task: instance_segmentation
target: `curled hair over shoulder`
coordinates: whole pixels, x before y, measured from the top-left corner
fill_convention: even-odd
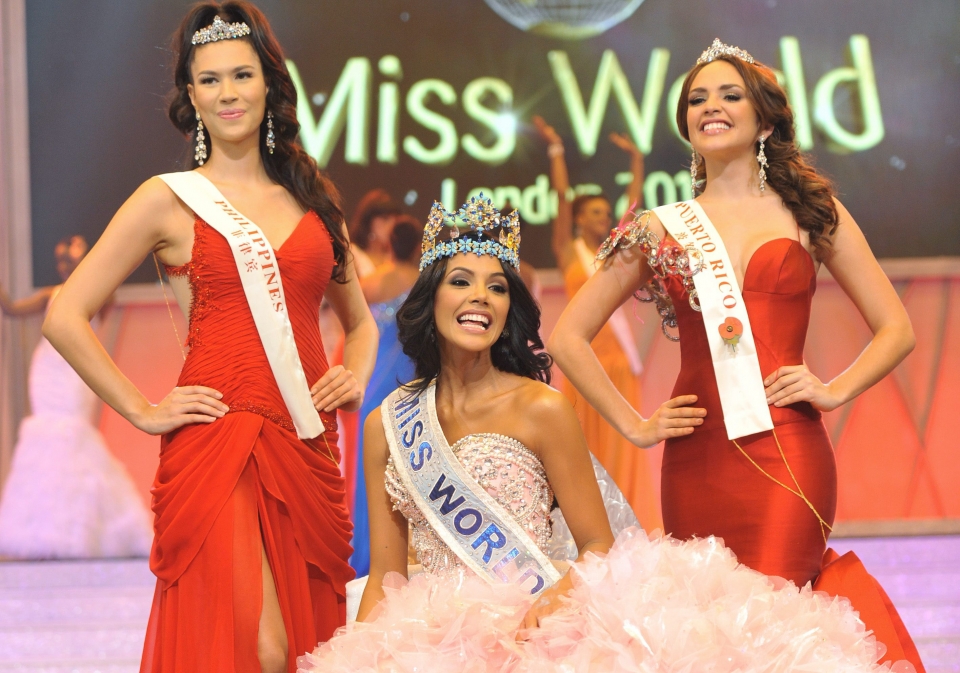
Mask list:
[[[248,41],[258,55],[268,88],[265,108],[274,114],[275,150],[271,155],[266,147],[266,117],[260,124],[260,152],[262,163],[270,179],[288,190],[304,210],[313,210],[323,221],[331,237],[336,265],[333,276],[338,282],[345,282],[346,258],[348,246],[337,189],[306,152],[298,140],[299,126],[296,115],[297,95],[280,46],[265,16],[252,4],[243,0],[228,0],[221,4],[210,2],[199,3],[191,8],[173,37],[174,69],[174,88],[171,92],[168,115],[174,126],[184,135],[192,138],[196,128],[196,112],[189,98],[187,85],[192,83],[191,67],[196,47],[191,42],[194,32],[210,25],[217,14],[227,23],[244,22],[249,26],[252,34],[238,39]]]
[[[506,336],[501,337],[491,348],[491,359],[494,366],[499,370],[547,383],[551,380],[552,357],[544,351],[544,345],[539,335],[540,321],[540,308],[514,267],[501,262],[509,290],[510,306],[505,325]],[[424,269],[396,314],[398,337],[404,352],[414,362],[416,379],[404,387],[413,394],[420,395],[440,372],[440,350],[434,320],[434,301],[436,293],[446,274],[449,257],[442,257]],[[471,233],[460,236],[477,238],[476,234]]]
[[[795,139],[794,116],[786,95],[771,69],[759,63],[749,64],[735,57],[723,55],[715,59],[725,61],[737,69],[744,81],[747,96],[757,112],[760,127],[772,126],[774,130],[765,141],[765,154],[769,164],[766,170],[766,182],[781,198],[793,215],[798,225],[809,233],[810,241],[820,259],[830,255],[832,237],[840,220],[834,200],[834,189],[830,181],[816,171],[808,157],[801,153]],[[677,112],[677,122],[681,135],[689,141],[687,118],[690,90],[694,78],[708,63],[695,66],[683,82]],[[697,180],[707,180],[705,165],[700,164]],[[760,149],[757,142],[755,152]]]

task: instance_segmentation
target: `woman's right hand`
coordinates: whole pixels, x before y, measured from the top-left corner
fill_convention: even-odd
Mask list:
[[[547,123],[543,117],[538,115],[531,118],[540,136],[550,145],[562,145],[562,139],[553,127]]]
[[[668,438],[681,437],[693,433],[695,427],[701,425],[707,413],[706,409],[689,406],[697,402],[697,395],[682,395],[663,403],[648,419],[641,421],[636,432],[627,437],[632,443],[641,448],[649,448]]]
[[[222,395],[219,391],[203,386],[187,386],[174,388],[159,404],[147,406],[129,419],[134,426],[150,435],[161,435],[172,431],[185,425],[196,423],[210,423],[222,417],[229,411],[229,407],[220,401]]]

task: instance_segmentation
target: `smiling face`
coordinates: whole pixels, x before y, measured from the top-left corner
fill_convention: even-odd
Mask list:
[[[612,212],[610,204],[605,197],[595,197],[588,200],[582,205],[576,215],[575,224],[586,238],[602,241],[609,235],[612,224]]]
[[[760,123],[756,109],[748,98],[745,83],[737,68],[724,60],[717,60],[703,67],[696,75],[690,86],[686,119],[690,142],[696,151],[706,157],[716,156],[729,158],[745,152],[754,153],[754,145],[761,135]],[[764,129],[764,136],[768,135],[770,130]]]
[[[259,57],[248,39],[224,40],[202,45],[196,48],[190,68],[192,82],[186,87],[192,103],[199,112],[211,139],[237,143],[252,138],[254,142],[259,142],[260,127],[265,114],[267,87]]]
[[[509,284],[500,261],[491,255],[478,255],[470,253],[453,255],[448,261],[444,277],[436,292],[434,300],[434,321],[442,347],[454,347],[472,352],[480,352],[490,349],[501,336],[510,308]]]

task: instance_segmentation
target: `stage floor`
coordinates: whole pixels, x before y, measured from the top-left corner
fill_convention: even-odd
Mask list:
[[[0,563],[0,672],[27,671],[37,673],[136,673],[154,584],[145,559],[128,560],[18,563]],[[831,546],[841,553],[853,549],[890,594],[916,641],[929,673],[960,672],[960,536],[853,539],[832,540]]]

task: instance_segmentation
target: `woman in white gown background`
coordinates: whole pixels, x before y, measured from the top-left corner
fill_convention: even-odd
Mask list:
[[[19,559],[51,559],[148,556],[152,539],[152,528],[146,506],[122,464],[111,454],[93,421],[97,400],[93,393],[45,338],[41,339],[32,356],[29,378],[30,415],[21,422],[10,471],[0,498],[0,557]],[[12,302],[0,288],[0,306],[5,314],[13,316],[44,312],[61,286],[42,288],[28,298]],[[58,272],[65,281],[89,249],[82,236],[73,236],[58,243],[55,249]]]

